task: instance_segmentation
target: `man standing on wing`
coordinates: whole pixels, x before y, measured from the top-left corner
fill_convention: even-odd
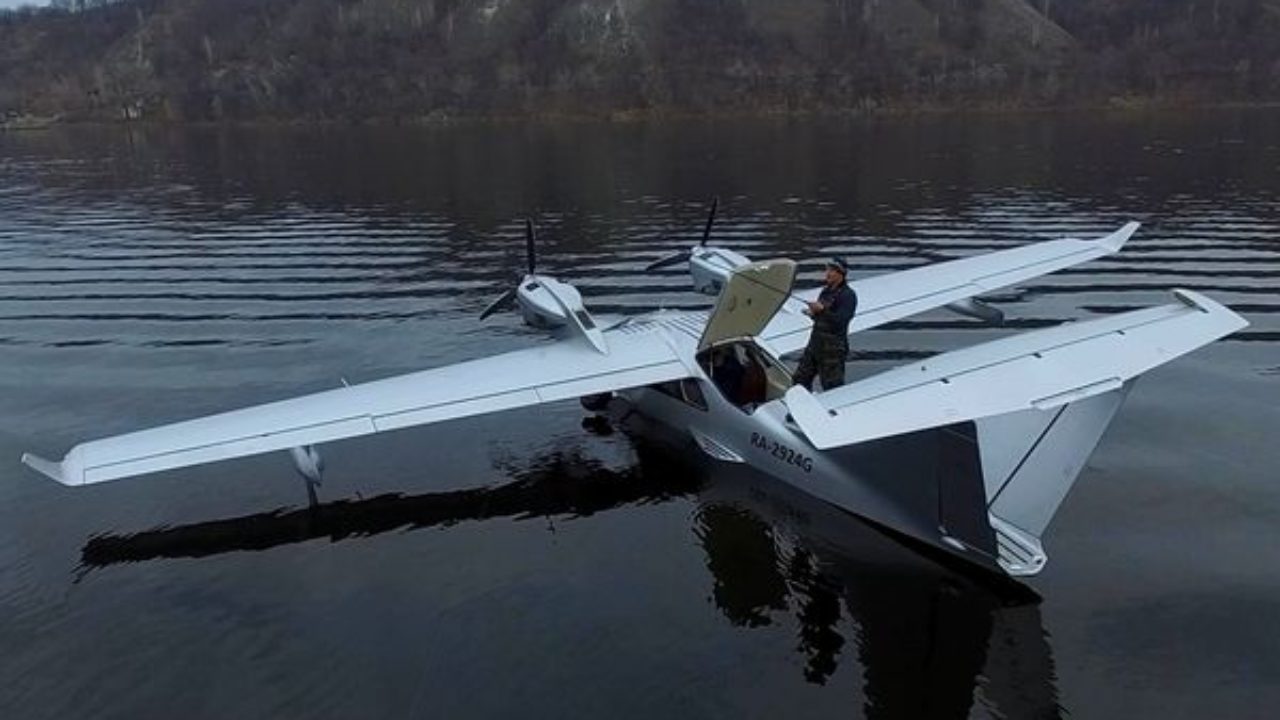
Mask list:
[[[847,266],[841,258],[833,258],[827,262],[823,288],[816,302],[809,303],[806,313],[814,320],[810,338],[799,363],[794,379],[795,383],[811,390],[815,376],[820,377],[823,390],[829,390],[844,384],[845,363],[848,352],[848,326],[856,311],[857,301],[856,293],[846,283]]]

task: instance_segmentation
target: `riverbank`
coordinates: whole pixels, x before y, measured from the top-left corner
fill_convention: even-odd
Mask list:
[[[493,125],[535,123],[639,123],[677,121],[709,121],[902,118],[907,117],[961,117],[1024,116],[1099,113],[1122,115],[1162,114],[1173,112],[1214,112],[1280,109],[1280,100],[1203,102],[1193,103],[1167,99],[1129,96],[1109,98],[1103,101],[1065,105],[1039,106],[996,103],[981,105],[900,104],[848,109],[768,109],[753,111],[690,112],[670,109],[630,110],[597,113],[547,113],[488,115],[433,113],[424,116],[348,118],[321,118],[311,117],[204,120],[122,119],[22,116],[0,123],[0,131],[43,130],[63,126],[94,127],[291,127],[422,127],[456,125]]]

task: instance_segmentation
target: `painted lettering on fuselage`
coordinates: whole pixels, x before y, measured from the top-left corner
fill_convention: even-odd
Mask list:
[[[799,468],[808,473],[812,472],[813,466],[813,458],[805,455],[784,444],[766,437],[754,431],[751,435],[751,445],[768,453],[773,457],[785,463]]]

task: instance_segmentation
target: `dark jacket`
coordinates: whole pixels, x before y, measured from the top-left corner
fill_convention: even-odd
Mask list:
[[[844,282],[834,288],[824,287],[818,298],[818,302],[825,306],[825,310],[815,315],[813,333],[834,336],[843,339],[847,337],[849,324],[855,313],[857,305],[857,294]]]

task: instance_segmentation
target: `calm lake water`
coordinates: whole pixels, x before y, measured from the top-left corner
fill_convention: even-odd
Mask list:
[[[1280,171],[1280,111],[1055,116],[382,129],[71,129],[0,136],[0,718],[726,717],[775,718],[1273,717],[1280,697]],[[627,434],[588,431],[574,402],[326,446],[329,473],[315,514],[284,453],[73,490],[48,482],[17,463],[25,449],[56,458],[77,441],[544,342],[510,313],[477,323],[478,313],[522,267],[522,218],[539,217],[543,268],[577,284],[598,314],[708,305],[679,270],[646,275],[645,263],[697,237],[711,196],[722,198],[715,240],[752,256],[791,255],[815,281],[822,257],[843,253],[863,276],[1052,237],[1101,235],[1134,218],[1145,225],[1122,254],[992,296],[1012,320],[1003,330],[937,312],[858,336],[850,375],[1046,324],[1166,302],[1169,287],[1201,289],[1245,314],[1252,327],[1150,374],[1138,384],[1047,534],[1048,568],[1029,583],[1041,601],[1013,600],[915,554],[850,518],[764,477],[723,472]]]

